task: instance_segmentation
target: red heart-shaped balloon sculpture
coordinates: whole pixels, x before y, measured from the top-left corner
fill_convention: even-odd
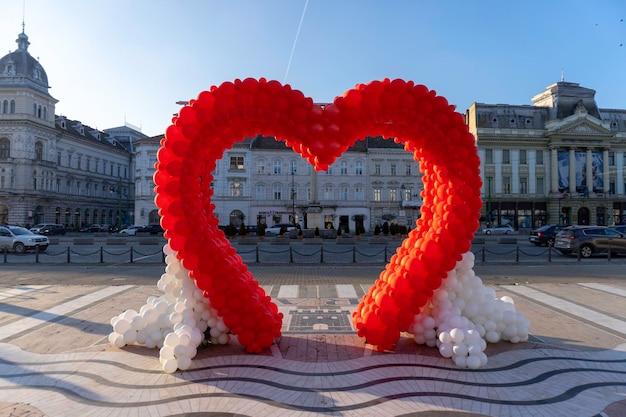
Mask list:
[[[279,82],[253,78],[220,84],[202,92],[175,116],[162,141],[154,176],[156,197],[166,238],[186,269],[227,325],[249,352],[259,352],[281,335],[282,315],[254,278],[218,227],[211,198],[213,191],[210,187],[217,161],[235,142],[258,135],[274,136],[305,158],[318,170],[324,170],[354,143],[368,136],[382,136],[403,144],[419,163],[424,187],[420,219],[357,308],[352,318],[359,335],[381,350],[390,350],[399,338],[465,252],[469,251],[474,233],[477,229],[481,204],[479,160],[474,138],[469,132],[462,116],[441,96],[423,86],[399,79],[378,81],[358,85],[324,107],[315,103],[301,92]]]

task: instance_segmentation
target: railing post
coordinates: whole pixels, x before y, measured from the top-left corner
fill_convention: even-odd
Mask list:
[[[67,263],[71,263],[70,256],[70,246],[68,246],[67,249]]]
[[[516,258],[515,262],[518,263],[519,263],[519,245],[517,245],[516,248]]]
[[[353,246],[352,255],[352,263],[356,263],[356,246]]]
[[[385,245],[384,248],[384,263],[388,263],[387,254],[387,245]]]
[[[131,246],[130,249],[130,263],[133,263],[134,261],[134,257],[133,246]]]
[[[260,263],[259,252],[259,248],[257,244],[255,251],[256,261],[256,263]]]
[[[548,262],[551,262],[551,253],[552,249],[549,245],[548,247]]]
[[[36,246],[35,257],[35,263],[39,263],[39,255],[40,251],[39,246]]]
[[[290,263],[293,263],[293,251],[291,245],[289,248],[289,255]]]
[[[485,263],[485,246],[483,246],[482,249],[482,262]]]
[[[4,256],[4,263],[7,263],[8,248],[4,248],[3,252]]]
[[[103,258],[103,248],[101,245],[100,250],[100,263],[104,263]]]
[[[608,250],[608,262],[612,261],[611,260],[611,247],[609,243]]]
[[[581,261],[581,256],[580,245],[577,251],[577,261]]]
[[[320,262],[321,264],[324,263],[324,258],[323,254],[324,254],[323,250],[323,246],[324,245],[320,246]]]

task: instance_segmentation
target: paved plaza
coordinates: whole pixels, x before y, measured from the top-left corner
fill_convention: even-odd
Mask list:
[[[435,349],[416,344],[409,335],[403,335],[393,352],[378,352],[355,335],[349,316],[377,277],[383,265],[255,265],[249,269],[285,315],[282,338],[261,354],[247,354],[234,337],[228,345],[201,347],[189,370],[166,375],[161,368],[158,350],[135,345],[119,349],[109,345],[110,319],[129,308],[139,309],[149,296],[159,296],[156,284],[164,265],[47,265],[3,265],[0,271],[0,416],[36,417],[43,416],[382,416],[452,417],[485,416],[616,417],[626,415],[626,322],[625,317],[626,281],[617,271],[624,265],[590,269],[575,264],[570,276],[530,279],[544,271],[512,266],[496,271],[474,267],[478,275],[500,295],[512,296],[517,309],[531,320],[530,341],[518,344],[501,342],[487,346],[488,365],[478,370],[459,369]]]

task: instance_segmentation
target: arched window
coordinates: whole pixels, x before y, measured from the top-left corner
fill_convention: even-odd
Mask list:
[[[9,104],[8,100],[4,100],[3,102],[2,111],[4,114],[8,113],[9,109]]]
[[[35,144],[35,158],[34,156],[35,161],[42,161],[43,157],[43,145],[41,141],[37,141]]]
[[[37,114],[37,105],[35,104],[33,104],[33,115],[36,116]]]
[[[39,107],[38,105],[37,116],[39,118],[43,117],[42,116],[42,109],[41,104]]]
[[[46,120],[47,120],[47,108],[45,107],[43,107],[43,119]]]
[[[16,112],[16,107],[15,100],[11,100],[10,103],[10,113],[12,113],[12,114]]]
[[[10,150],[11,144],[9,139],[7,138],[0,138],[0,159],[6,159],[10,158]]]

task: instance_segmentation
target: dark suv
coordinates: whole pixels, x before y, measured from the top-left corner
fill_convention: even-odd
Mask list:
[[[546,245],[546,246],[550,247],[554,246],[555,238],[558,232],[570,225],[545,225],[541,227],[533,230],[529,233],[529,241],[534,244],[538,246]]]
[[[626,235],[608,227],[600,226],[574,226],[563,229],[556,236],[554,247],[559,250],[563,255],[580,252],[581,257],[588,258],[595,254],[611,251],[611,254],[626,253]]]
[[[30,229],[30,231],[36,234],[45,235],[47,236],[52,235],[66,235],[66,230],[64,226],[60,224],[37,224]]]

